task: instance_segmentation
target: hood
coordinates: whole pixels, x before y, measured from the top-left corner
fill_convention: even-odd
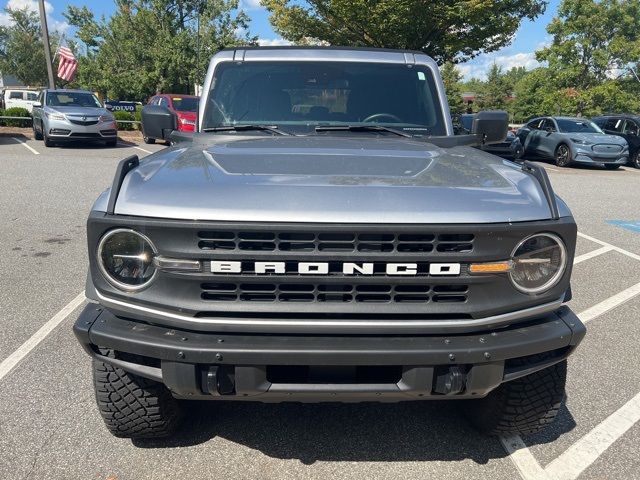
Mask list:
[[[47,109],[48,113],[53,111],[67,115],[78,115],[97,116],[101,115],[112,114],[104,108],[92,107],[68,106],[48,106]]]
[[[579,133],[566,133],[565,135],[570,138],[573,138],[596,144],[604,144],[626,145],[626,140],[622,137],[616,135],[612,135],[600,133],[581,132]]]
[[[121,188],[115,208],[115,214],[177,219],[232,221],[419,224],[424,223],[496,223],[550,219],[550,210],[538,182],[516,164],[468,147],[442,149],[421,141],[363,134],[357,137],[336,135],[297,137],[280,136],[199,134],[188,147],[167,149],[144,158],[138,167],[127,175]]]

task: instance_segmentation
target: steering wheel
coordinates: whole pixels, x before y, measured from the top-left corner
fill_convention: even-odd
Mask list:
[[[369,116],[364,119],[363,118],[363,122],[373,122],[377,120],[386,118],[387,119],[391,119],[392,122],[402,123],[401,119],[395,115],[387,113],[377,113]]]

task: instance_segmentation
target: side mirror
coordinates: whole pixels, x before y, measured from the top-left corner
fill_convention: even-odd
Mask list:
[[[555,129],[552,127],[546,127],[546,129],[545,129],[547,133],[551,133],[555,132]]]
[[[37,101],[33,103],[32,106],[38,108],[42,107],[42,103]]]
[[[506,138],[508,129],[508,113],[504,111],[481,111],[476,114],[473,120],[471,133],[481,138],[483,144],[487,144],[503,142]]]
[[[177,115],[166,107],[157,105],[147,105],[142,108],[141,117],[142,130],[145,137],[167,140],[171,133],[177,129]]]

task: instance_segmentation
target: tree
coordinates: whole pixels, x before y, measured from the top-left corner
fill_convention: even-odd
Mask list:
[[[448,61],[463,61],[484,53],[494,51],[510,43],[515,32],[523,19],[533,20],[545,11],[547,2],[543,0],[482,0],[474,1],[434,0],[309,0],[303,4],[295,0],[261,0],[271,14],[270,20],[277,32],[287,39],[296,43],[320,42],[334,45],[397,48],[423,51],[441,63]]]
[[[237,11],[238,0],[118,0],[116,11],[109,19],[102,18],[98,19],[85,7],[68,6],[65,16],[70,24],[77,28],[77,38],[85,47],[85,53],[79,56],[77,83],[112,98],[143,100],[158,92],[191,93],[194,83],[202,84],[210,56],[222,48],[245,44],[254,44],[256,39],[247,33],[248,17],[241,11]]]
[[[41,33],[39,15],[27,8],[21,9],[5,8],[6,12],[10,21],[8,26],[0,26],[0,71],[14,75],[26,85],[45,85],[47,81],[47,70]],[[56,32],[52,32],[51,37],[52,44],[56,45],[59,37]]]
[[[557,17],[548,25],[547,30],[553,37],[551,45],[537,52],[538,60],[548,62],[549,71],[560,88],[586,89],[597,85],[618,74],[627,75],[626,66],[632,63],[637,63],[640,56],[640,0],[563,0],[559,8]]]
[[[482,110],[505,110],[511,93],[507,88],[501,66],[500,68],[495,62],[490,68],[487,74],[487,79],[482,89],[478,98],[478,108]]]
[[[460,72],[452,62],[446,62],[440,69],[441,74],[445,88],[450,109],[452,115],[465,113],[465,104],[462,96],[461,83],[462,76]]]

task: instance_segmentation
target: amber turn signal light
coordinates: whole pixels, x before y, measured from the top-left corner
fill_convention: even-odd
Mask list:
[[[471,264],[469,267],[469,272],[472,274],[499,273],[506,273],[510,271],[512,266],[511,261],[504,261],[502,262],[481,263]]]

